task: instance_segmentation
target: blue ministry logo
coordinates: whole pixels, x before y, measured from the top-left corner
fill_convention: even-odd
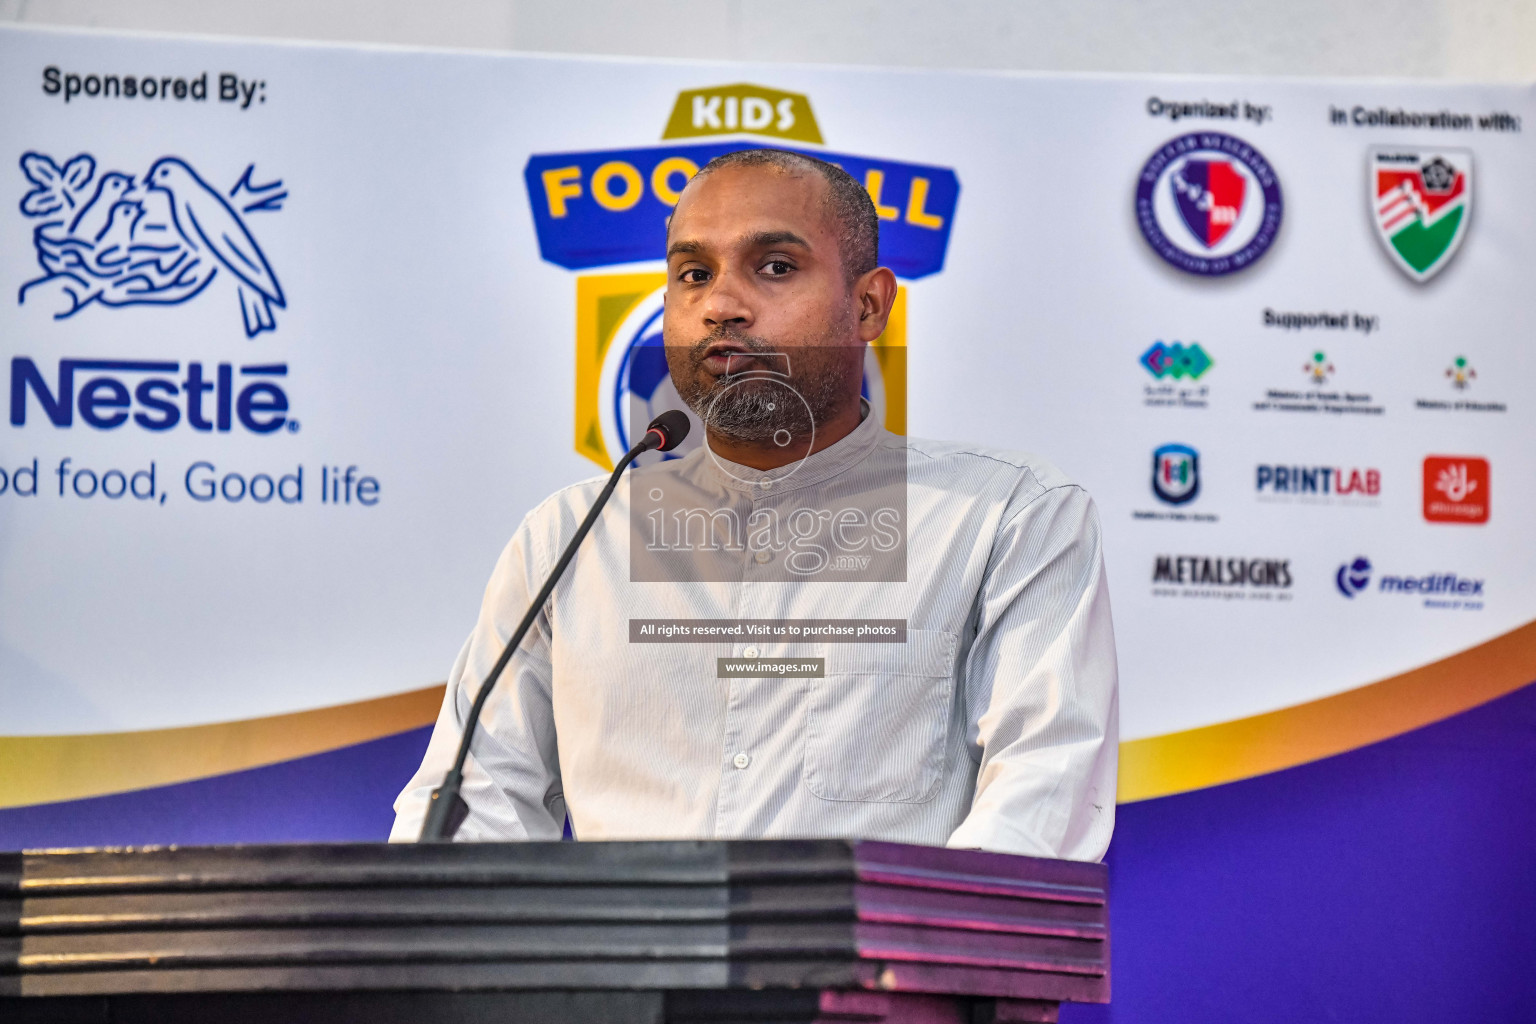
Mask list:
[[[1187,503],[1197,497],[1199,490],[1199,457],[1196,449],[1182,444],[1169,444],[1157,448],[1153,453],[1153,472],[1152,485],[1155,495],[1164,502],[1175,505]]]
[[[116,170],[96,176],[96,160],[82,152],[60,167],[50,156],[28,151],[19,163],[32,187],[19,204],[24,215],[43,220],[33,231],[33,242],[43,275],[21,285],[19,302],[35,297],[56,303],[55,319],[69,318],[93,302],[110,307],[181,304],[201,294],[222,271],[234,279],[247,338],[276,328],[273,308],[287,305],[277,278],[241,214],[278,211],[287,195],[280,180],[261,185],[252,184],[253,163],[226,195],[207,183],[185,160],[167,155],[154,162],[142,178]]]

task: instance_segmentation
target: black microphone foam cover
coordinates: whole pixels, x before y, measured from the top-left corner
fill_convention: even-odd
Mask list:
[[[657,449],[664,452],[674,450],[689,434],[691,427],[690,419],[683,411],[674,409],[662,413],[650,422],[647,433],[655,432],[661,436],[662,442]]]

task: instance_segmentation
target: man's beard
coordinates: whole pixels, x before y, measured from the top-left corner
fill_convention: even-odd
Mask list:
[[[679,396],[700,417],[709,432],[738,443],[779,447],[808,444],[817,424],[826,423],[840,413],[856,392],[858,376],[862,369],[862,348],[829,344],[776,349],[763,339],[736,332],[716,330],[690,347],[668,346],[669,369]],[[747,353],[732,354],[731,373],[715,377],[702,366],[709,345],[725,340],[746,347]],[[787,361],[789,376],[784,375]]]

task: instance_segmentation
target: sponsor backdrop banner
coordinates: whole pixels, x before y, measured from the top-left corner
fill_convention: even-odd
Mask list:
[[[1530,189],[1536,97],[1530,87],[1245,79],[994,75],[497,56],[0,30],[0,403],[0,846],[382,838],[494,559],[525,511],[554,489],[607,468],[631,440],[631,421],[671,398],[658,345],[664,218],[691,172],[728,149],[769,143],[826,156],[867,184],[882,218],[882,254],[903,284],[896,317],[867,362],[870,399],[892,429],[1042,452],[1093,492],[1104,522],[1123,682],[1120,826],[1113,846],[1116,1004],[1076,1020],[1515,1019],[1536,1002],[1531,931],[1536,711],[1536,356],[1536,197]]]

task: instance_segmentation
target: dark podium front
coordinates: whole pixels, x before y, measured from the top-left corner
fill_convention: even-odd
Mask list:
[[[877,842],[700,842],[258,846],[120,849],[0,854],[0,1021],[155,1022],[519,1022],[523,1024],[816,1021],[921,1022],[1056,1021],[1059,1001],[1106,1002],[1110,993],[1105,871],[1102,865]]]

